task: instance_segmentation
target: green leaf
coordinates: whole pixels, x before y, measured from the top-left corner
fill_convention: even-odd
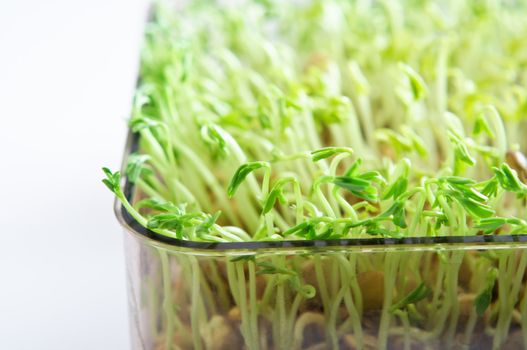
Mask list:
[[[414,100],[420,100],[427,96],[427,89],[424,80],[420,77],[418,73],[409,66],[405,64],[401,63],[399,65],[402,70],[408,79],[411,89]]]
[[[492,293],[492,288],[488,288],[484,290],[480,294],[475,297],[474,303],[478,316],[483,316],[486,310],[490,304],[491,303]]]
[[[486,286],[481,293],[477,295],[474,301],[474,305],[476,309],[476,312],[480,317],[483,316],[486,310],[489,306],[492,300],[492,293],[497,276],[498,272],[496,268],[492,268],[487,276]]]
[[[463,162],[471,166],[475,165],[476,161],[470,154],[466,145],[463,141],[461,137],[451,130],[449,130],[448,135],[454,147],[454,153],[456,160]]]
[[[527,192],[527,186],[520,181],[515,170],[511,169],[505,162],[500,168],[493,168],[496,176],[502,188],[508,191],[518,193],[522,193]]]
[[[307,237],[310,239],[316,239],[317,237],[316,231],[315,229],[317,225],[323,222],[327,222],[331,223],[333,219],[328,217],[314,217],[307,220],[283,232],[284,237],[292,235],[295,235],[299,237]]]
[[[518,226],[511,230],[510,234],[512,235],[523,234],[527,234],[527,223],[523,222],[522,224],[518,224]]]
[[[486,196],[480,192],[475,189],[475,188],[472,187],[467,190],[464,193],[466,196],[478,202],[487,202],[489,199],[490,198]]]
[[[212,151],[217,155],[224,156],[228,153],[227,150],[227,142],[218,130],[216,126],[212,125],[203,125],[200,130],[202,138]]]
[[[430,294],[431,290],[423,282],[406,296],[393,305],[390,309],[391,312],[394,312],[396,310],[404,308],[410,304],[414,304],[426,298]]]
[[[328,224],[325,229],[320,234],[316,234],[315,232],[315,239],[324,240],[336,239],[340,238],[340,236],[335,230],[332,224]]]
[[[444,178],[446,181],[453,185],[473,185],[476,183],[475,181],[471,179],[458,176],[448,176]]]
[[[393,223],[397,226],[398,226],[402,228],[406,228],[407,226],[406,222],[405,221],[405,214],[404,203],[400,201],[396,201],[383,213],[379,215],[383,217],[388,217],[392,216],[393,218]]]
[[[206,214],[202,213],[183,213],[164,213],[155,215],[150,218],[147,223],[147,228],[152,229],[162,229],[171,230],[175,232],[178,239],[183,239],[185,236],[185,229],[191,227],[199,227],[199,225],[206,221],[210,216]]]
[[[485,204],[478,202],[471,198],[458,198],[458,200],[463,207],[473,216],[480,218],[487,218],[494,215],[495,211],[489,206]]]
[[[523,224],[522,220],[515,218],[494,217],[490,218],[487,218],[479,220],[478,224],[473,227],[483,230],[486,234],[494,232],[506,224],[515,225],[521,225]]]
[[[404,203],[400,201],[395,201],[386,211],[379,215],[379,216],[384,217],[388,217],[400,211],[404,208]]]
[[[196,233],[201,234],[205,233],[209,233],[212,227],[216,222],[221,215],[221,211],[216,211],[213,215],[207,214],[205,220],[200,224],[196,227]]]
[[[366,228],[366,233],[373,235],[379,235],[385,237],[399,238],[403,237],[402,233],[396,230],[390,230],[385,228],[381,226],[380,221],[391,221],[390,217],[387,217],[379,215],[379,216],[367,219],[348,225],[349,228],[362,226]]]
[[[495,231],[504,225],[507,224],[507,218],[497,217],[494,217],[490,218],[485,218],[480,220],[478,224],[474,227],[482,230],[486,232],[484,233],[490,233]]]
[[[314,224],[309,224],[306,228],[307,233],[305,237],[306,239],[311,240],[315,240],[317,237],[315,226]]]
[[[405,177],[399,177],[392,185],[388,187],[383,196],[382,199],[388,199],[392,196],[395,200],[396,199],[402,194],[406,191],[408,184],[408,179]]]
[[[378,198],[377,189],[371,185],[371,181],[365,180],[357,177],[341,176],[335,176],[331,182],[337,186],[345,189],[349,191],[357,197],[370,201],[377,201]]]
[[[467,148],[466,145],[462,144],[457,144],[454,149],[454,152],[457,158],[463,162],[471,166],[475,165],[476,161],[469,153]]]
[[[481,191],[481,193],[487,196],[488,197],[494,197],[497,195],[499,180],[498,182],[497,178],[494,178],[485,183],[485,185]]]
[[[405,212],[404,208],[398,212],[395,215],[394,213],[393,221],[395,225],[400,227],[402,228],[406,228],[407,226],[405,219]]]
[[[362,164],[363,160],[359,158],[353,163],[345,173],[345,176],[351,176],[355,175],[358,170],[358,169]]]
[[[107,177],[101,181],[114,193],[117,194],[120,192],[120,180],[121,176],[120,172],[116,172],[114,173],[109,169],[105,167],[101,168]]]
[[[292,182],[296,181],[295,179],[288,177],[290,178],[283,178],[276,181],[266,198],[263,205],[262,214],[268,213],[274,206],[278,199],[281,203],[285,203],[285,198],[283,194],[283,188],[288,182]]]
[[[331,182],[338,186],[346,189],[352,192],[357,191],[362,191],[366,189],[371,186],[371,182],[367,180],[361,179],[357,177],[339,176],[335,176]]]
[[[448,225],[448,220],[446,216],[447,215],[442,215],[438,217],[437,218],[434,227],[435,230],[439,230],[443,225]]]
[[[306,221],[296,225],[289,229],[283,232],[284,237],[292,235],[303,236],[308,231],[311,224],[309,221]]]
[[[483,133],[487,134],[490,138],[495,138],[495,135],[491,129],[484,115],[486,113],[482,112],[477,115],[473,131],[474,136],[475,135],[479,135]]]
[[[349,148],[339,147],[327,147],[318,150],[312,151],[311,154],[313,162],[317,162],[317,161],[331,157],[337,154],[344,153],[349,153],[350,155],[353,154],[353,150]]]
[[[250,162],[240,166],[237,170],[232,178],[227,190],[228,196],[231,197],[235,194],[236,190],[249,174],[254,171],[263,167],[269,167],[268,163],[264,162]]]
[[[269,193],[264,203],[262,211],[262,214],[266,214],[270,211],[271,211],[279,197],[283,196],[282,192],[282,188],[281,187],[279,188],[273,188]]]
[[[356,176],[357,178],[362,179],[368,181],[374,181],[380,183],[386,184],[386,181],[384,177],[377,171],[368,171]]]

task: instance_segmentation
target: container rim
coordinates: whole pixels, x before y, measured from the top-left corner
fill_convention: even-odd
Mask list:
[[[127,211],[116,197],[114,209],[116,216],[121,225],[130,233],[138,235],[147,239],[174,247],[208,251],[239,250],[265,250],[281,248],[307,249],[316,248],[343,248],[347,247],[381,249],[387,248],[394,249],[428,246],[432,249],[439,249],[445,245],[454,245],[477,249],[487,246],[504,245],[523,243],[527,245],[527,234],[509,235],[448,236],[428,237],[424,236],[399,238],[355,238],[331,240],[294,240],[272,241],[224,242],[207,242],[184,240],[166,236],[155,232],[139,224]],[[122,168],[124,174],[128,156],[137,150],[139,145],[139,134],[130,130],[128,134],[124,154]],[[123,192],[128,200],[132,199],[134,185],[123,174],[124,188]]]

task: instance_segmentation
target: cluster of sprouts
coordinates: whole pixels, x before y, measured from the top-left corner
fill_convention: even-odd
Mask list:
[[[142,226],[167,237],[198,242],[232,242],[527,234],[527,2],[518,0],[383,0],[229,1],[195,0],[179,6],[161,1],[154,6],[154,18],[147,26],[138,85],[129,126],[139,139],[138,151],[128,156],[124,175],[135,191],[129,199],[123,194],[121,174],[105,168],[105,183]],[[129,293],[138,306],[136,324],[143,326],[143,348],[170,349],[385,349],[399,341],[401,348],[453,348],[453,344],[496,349],[514,348],[517,339],[527,342],[526,250],[511,247],[481,249],[434,245],[422,250],[364,252],[331,245],[333,251],[222,251],[209,255],[134,242],[141,245],[139,268],[130,271],[138,275],[139,285]]]
[[[148,24],[139,85],[129,126],[140,135],[139,153],[130,155],[125,173],[143,199],[129,203],[120,189],[120,175],[107,170],[106,183],[142,225],[167,236],[188,240],[221,242],[382,237],[438,236],[527,233],[527,161],[523,153],[527,148],[527,50],[523,44],[527,35],[526,4],[520,1],[445,1],[440,4],[429,1],[316,1],[301,3],[285,1],[244,1],[232,6],[219,6],[210,1],[194,1],[180,9],[158,3],[154,21]]]

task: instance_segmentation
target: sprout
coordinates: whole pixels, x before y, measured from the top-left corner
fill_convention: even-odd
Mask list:
[[[230,198],[234,195],[237,189],[246,178],[249,174],[258,169],[265,167],[269,167],[268,163],[260,162],[253,162],[244,164],[237,169],[228,187],[227,192]]]

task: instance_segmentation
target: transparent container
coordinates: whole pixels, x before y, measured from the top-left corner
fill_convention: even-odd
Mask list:
[[[526,297],[527,235],[503,236],[389,238],[233,243],[207,243],[178,240],[160,235],[139,225],[118,203],[116,213],[125,230],[125,239],[132,345],[133,349],[211,349],[216,350],[239,349],[521,349],[527,348],[527,301]],[[125,183],[125,194],[133,200],[134,189],[130,183]],[[127,154],[136,148],[137,140],[132,136],[127,148]]]

